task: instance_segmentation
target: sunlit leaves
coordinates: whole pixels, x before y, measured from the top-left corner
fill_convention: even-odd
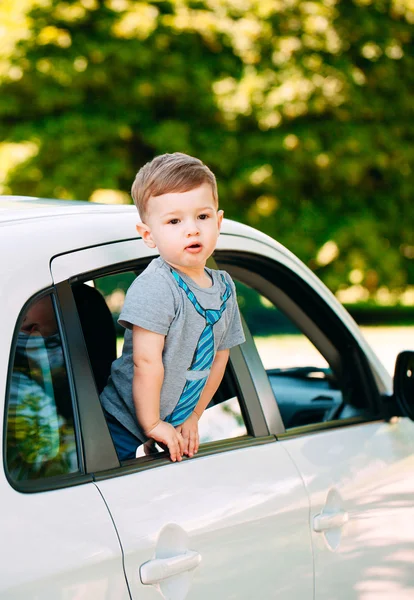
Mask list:
[[[131,4],[127,10],[121,12],[120,19],[114,24],[112,29],[114,36],[119,38],[144,40],[156,29],[159,11],[155,6],[141,2]]]
[[[345,285],[360,285],[373,294],[385,284],[402,289],[414,278],[412,257],[400,248],[414,247],[412,209],[414,150],[413,100],[414,78],[413,35],[414,9],[412,0],[150,0],[141,3],[132,0],[23,0],[0,7],[8,25],[0,61],[0,137],[10,143],[30,142],[37,151],[26,163],[12,160],[2,172],[3,190],[18,193],[86,199],[97,190],[118,190],[127,193],[137,168],[157,153],[178,150],[200,155],[217,173],[221,200],[227,216],[253,224],[288,245],[336,290]],[[333,245],[339,250],[329,262],[320,261],[320,251]],[[349,273],[364,273],[360,283],[352,283]]]

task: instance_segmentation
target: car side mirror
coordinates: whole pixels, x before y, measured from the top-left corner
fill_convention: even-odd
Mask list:
[[[406,416],[413,420],[414,420],[414,351],[403,351],[398,354],[396,361],[394,377],[394,386],[393,403],[394,407],[398,408],[398,414],[395,416]]]

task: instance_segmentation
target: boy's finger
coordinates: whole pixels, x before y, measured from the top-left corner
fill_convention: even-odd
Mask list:
[[[184,442],[183,448],[183,452],[186,454],[188,454],[189,450],[189,446],[190,438],[185,436],[183,436],[183,444]]]
[[[173,462],[180,461],[182,459],[181,455],[179,451],[179,447],[176,441],[174,439],[169,445],[170,457]]]
[[[192,432],[191,431],[190,436],[189,444],[188,453],[191,458],[195,452],[196,441],[194,432]]]
[[[185,442],[183,437],[180,432],[179,434],[177,431],[177,437],[179,448],[180,453],[181,457],[184,452],[185,446]]]
[[[182,444],[180,444],[180,439],[182,443],[182,439],[183,439],[181,435],[179,435],[179,438],[177,446],[177,460],[180,461],[182,460],[183,451]]]

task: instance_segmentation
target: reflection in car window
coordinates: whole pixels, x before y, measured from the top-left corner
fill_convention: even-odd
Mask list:
[[[343,395],[329,364],[311,342],[283,312],[259,292],[236,280],[235,281],[240,309],[252,335],[257,349],[270,381],[286,429],[339,418],[343,403]],[[343,417],[349,414],[343,413]]]
[[[73,412],[66,368],[63,353],[61,337],[58,328],[51,296],[45,296],[32,304],[27,311],[18,334],[9,390],[7,422],[7,464],[10,476],[17,481],[42,478],[71,473],[79,471],[73,423]]]

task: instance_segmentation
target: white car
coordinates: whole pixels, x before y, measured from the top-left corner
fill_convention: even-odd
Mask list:
[[[200,422],[202,443],[196,457],[172,464],[165,453],[119,463],[99,400],[112,361],[120,351],[122,334],[115,321],[128,286],[156,254],[135,235],[136,209],[132,206],[111,206],[3,196],[0,200],[0,394],[4,398],[3,465],[0,476],[0,600],[179,600],[284,599],[347,600],[412,599],[414,595],[414,482],[413,353],[399,355],[395,395],[391,378],[363,338],[354,321],[321,281],[289,251],[266,235],[244,225],[226,220],[211,264],[227,270],[235,280],[247,341],[233,350],[222,385]]]

